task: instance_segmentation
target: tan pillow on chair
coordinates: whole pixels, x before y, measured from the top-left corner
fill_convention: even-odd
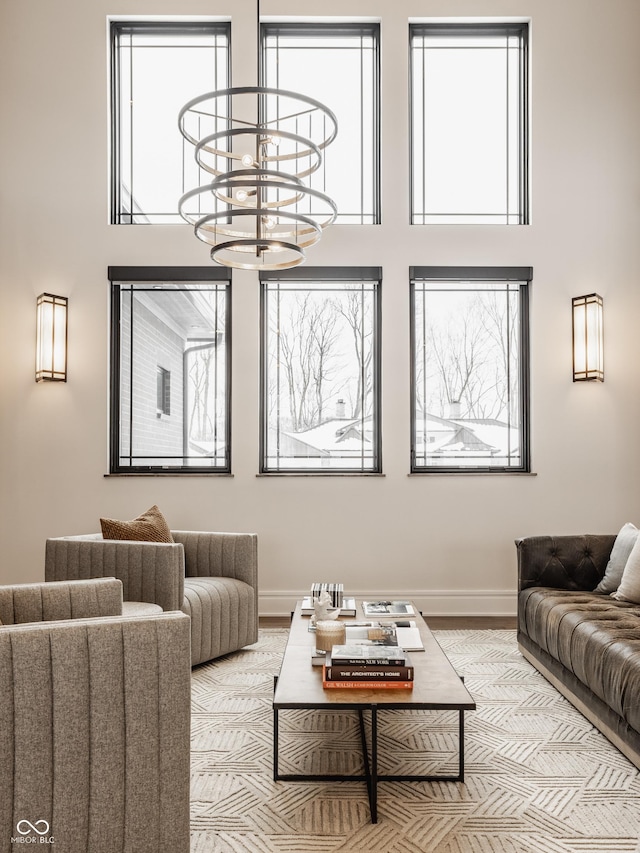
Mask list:
[[[164,517],[158,507],[154,505],[144,513],[130,521],[124,521],[106,518],[100,518],[102,533],[104,539],[170,543],[174,542],[170,529]]]

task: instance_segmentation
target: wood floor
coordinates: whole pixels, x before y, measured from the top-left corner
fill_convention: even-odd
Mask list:
[[[447,616],[426,616],[425,618],[430,628],[436,630],[475,629],[516,629],[516,617],[491,617],[463,616],[459,617]],[[285,617],[264,616],[259,619],[259,627],[289,627],[290,619]]]

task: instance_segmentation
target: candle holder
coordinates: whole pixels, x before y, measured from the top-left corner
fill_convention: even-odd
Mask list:
[[[331,651],[333,645],[337,645],[344,644],[346,640],[346,628],[344,623],[339,621],[325,620],[321,620],[316,623],[316,640],[315,638],[316,650],[319,652]]]

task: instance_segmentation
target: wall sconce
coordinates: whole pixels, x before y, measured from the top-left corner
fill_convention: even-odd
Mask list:
[[[603,298],[594,293],[588,295],[572,298],[573,326],[573,381],[585,381],[589,380],[604,381],[603,324]]]
[[[45,381],[67,381],[67,320],[68,298],[44,293],[37,298],[36,372],[35,376],[36,382]]]

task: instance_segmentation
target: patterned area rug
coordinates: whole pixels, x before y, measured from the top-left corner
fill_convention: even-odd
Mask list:
[[[192,853],[356,853],[600,853],[640,853],[640,773],[517,652],[514,630],[439,631],[435,634],[478,704],[477,711],[466,714],[466,783],[380,783],[379,788],[379,823],[371,825],[364,782],[274,782],[272,778],[272,691],[287,633],[285,629],[264,629],[257,644],[192,671]],[[280,740],[281,772],[362,772],[356,712],[337,714],[306,711],[282,711]],[[379,718],[380,771],[388,773],[455,773],[457,757],[457,715],[450,713],[386,711]]]

